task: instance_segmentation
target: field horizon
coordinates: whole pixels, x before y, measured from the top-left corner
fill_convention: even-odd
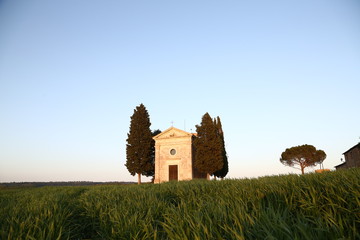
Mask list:
[[[359,239],[360,219],[360,168],[348,170],[300,175],[295,174],[259,177],[255,179],[229,179],[221,181],[198,180],[157,184],[145,184],[74,186],[54,186],[7,188],[0,188],[0,239],[7,239],[266,239]]]

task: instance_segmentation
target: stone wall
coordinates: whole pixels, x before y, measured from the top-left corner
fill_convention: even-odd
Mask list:
[[[346,164],[346,168],[356,167],[360,167],[360,144],[358,144],[358,145],[354,147],[345,153],[344,153]]]

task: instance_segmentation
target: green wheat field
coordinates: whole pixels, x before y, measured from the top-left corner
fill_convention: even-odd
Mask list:
[[[287,175],[235,180],[174,182],[162,184],[126,185],[108,185],[77,187],[4,188],[0,189],[0,239],[130,239],[291,239],[360,239],[360,168],[349,170],[302,175]]]

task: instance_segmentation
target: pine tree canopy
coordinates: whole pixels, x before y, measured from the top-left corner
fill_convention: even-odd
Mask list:
[[[127,140],[126,151],[127,160],[125,165],[130,173],[133,175],[138,174],[148,175],[154,171],[154,165],[152,159],[152,141],[153,143],[152,134],[150,127],[151,123],[150,122],[149,115],[144,105],[140,104],[134,111],[133,115],[131,116],[130,129]]]
[[[202,119],[201,124],[196,126],[197,136],[194,141],[195,149],[195,157],[194,166],[201,172],[206,173],[211,175],[216,171],[222,169],[223,165],[223,156],[222,141],[217,129],[212,119],[208,113],[205,113]]]
[[[304,169],[307,167],[315,166],[316,164],[321,163],[325,160],[326,156],[325,152],[322,150],[317,150],[314,146],[305,144],[306,145],[297,146],[289,148],[286,149],[281,155],[280,162],[285,165],[293,167],[297,164],[304,175]]]

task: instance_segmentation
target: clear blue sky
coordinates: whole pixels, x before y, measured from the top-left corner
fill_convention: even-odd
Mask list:
[[[149,112],[153,129],[166,130],[173,120],[175,127],[189,131],[199,124],[204,113],[209,112],[212,117],[220,116],[223,124],[230,169],[228,177],[237,178],[301,172],[279,163],[279,157],[286,148],[303,144],[311,144],[327,153],[324,166],[331,169],[341,161],[342,153],[360,141],[360,2],[355,0],[248,1],[92,1],[2,0],[0,4],[0,182],[19,181],[137,181],[128,172],[124,165],[126,160],[125,147],[131,116],[135,107],[143,102]]]

